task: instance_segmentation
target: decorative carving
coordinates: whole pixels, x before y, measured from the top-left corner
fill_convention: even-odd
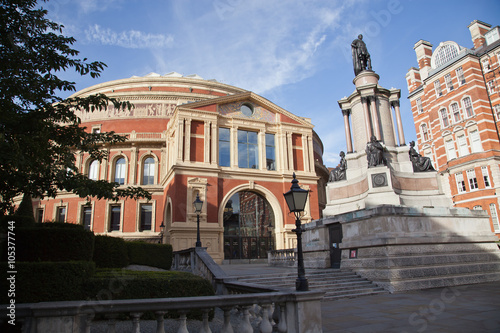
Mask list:
[[[342,109],[342,114],[345,116],[350,116],[351,112],[351,109]]]
[[[436,170],[432,166],[430,158],[422,156],[414,149],[415,144],[414,140],[410,142],[409,156],[413,166],[413,171],[416,172],[421,172],[432,171]]]
[[[373,174],[371,175],[372,181],[372,185],[374,188],[377,187],[381,187],[386,186],[388,185],[386,173],[379,173],[377,174]]]
[[[346,180],[346,175],[347,163],[345,158],[345,154],[342,150],[339,155],[340,155],[341,159],[339,165],[330,172],[329,178],[328,182],[333,182],[342,180]]]
[[[367,158],[368,162],[368,167],[374,167],[380,165],[386,165],[386,160],[383,155],[384,148],[381,143],[377,140],[375,136],[371,136],[371,141],[367,144],[366,149]]]

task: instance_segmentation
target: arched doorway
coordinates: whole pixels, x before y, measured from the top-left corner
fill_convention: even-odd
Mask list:
[[[267,258],[267,251],[275,249],[274,237],[273,233],[275,226],[275,220],[274,213],[270,204],[265,198],[256,192],[248,191],[241,191],[232,195],[225,206],[223,218],[224,226],[224,259],[252,259]]]

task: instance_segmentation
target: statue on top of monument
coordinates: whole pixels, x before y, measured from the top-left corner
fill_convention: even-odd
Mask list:
[[[418,172],[433,171],[435,170],[432,165],[429,157],[427,157],[421,156],[414,148],[415,144],[414,140],[410,142],[409,156],[412,163],[414,172]]]
[[[346,180],[346,175],[347,163],[345,158],[345,154],[342,150],[339,155],[340,155],[341,159],[339,165],[330,172],[329,178],[328,182],[333,182],[342,180]]]
[[[371,141],[367,144],[366,149],[367,158],[368,162],[368,167],[374,167],[380,165],[386,165],[386,161],[383,155],[384,148],[381,143],[377,140],[376,136],[373,135],[371,138]]]
[[[364,70],[372,70],[370,54],[368,53],[366,45],[364,41],[362,40],[363,38],[362,34],[358,35],[358,39],[354,40],[351,44],[352,53],[352,57],[354,70],[356,76]]]

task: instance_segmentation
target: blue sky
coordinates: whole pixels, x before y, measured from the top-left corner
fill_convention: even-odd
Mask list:
[[[42,6],[49,10],[49,18],[64,25],[64,33],[77,39],[75,46],[81,57],[102,61],[108,65],[100,78],[81,77],[70,72],[60,76],[75,82],[77,90],[99,83],[134,76],[143,76],[151,72],[165,74],[174,71],[184,75],[195,74],[252,91],[299,116],[311,118],[317,132],[324,144],[324,163],[330,167],[338,164],[338,153],[346,148],[342,116],[337,101],[354,91],[350,44],[361,32],[371,55],[373,70],[380,75],[379,84],[386,88],[401,88],[401,109],[406,141],[417,140],[409,103],[405,76],[410,66],[418,67],[413,46],[420,38],[429,41],[436,47],[443,41],[453,40],[465,47],[472,47],[468,26],[475,18],[495,26],[500,24],[500,0],[459,1],[429,0],[352,0],[348,1],[334,0],[131,0],[50,0]]]

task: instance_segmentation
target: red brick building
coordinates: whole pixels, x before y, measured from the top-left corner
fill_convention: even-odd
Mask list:
[[[143,77],[136,77],[99,84],[78,92],[73,96],[84,96],[99,93],[131,102],[135,107],[130,110],[105,110],[79,114],[83,125],[90,131],[114,132],[128,136],[127,142],[101,147],[109,153],[109,158],[100,163],[85,154],[77,152],[77,167],[91,178],[118,182],[123,186],[141,186],[152,193],[152,201],[123,199],[118,202],[80,198],[70,193],[60,193],[57,198],[35,202],[38,221],[61,221],[82,224],[96,233],[125,238],[168,242],[177,250],[193,247],[196,241],[196,215],[193,205],[197,194],[204,203],[200,217],[201,241],[215,260],[265,257],[267,249],[295,248],[294,217],[289,212],[283,196],[290,188],[294,171],[301,187],[312,190],[303,219],[304,224],[319,217],[325,205],[324,185],[329,175],[322,161],[323,146],[309,119],[296,116],[252,92],[211,80],[205,80],[196,75],[188,76],[172,73],[162,76],[153,73]],[[166,226],[164,235],[159,234],[162,222]]]
[[[492,231],[500,236],[499,214],[500,180],[500,98],[498,89],[500,84],[500,28],[477,20],[468,25],[472,39],[472,47],[468,48],[451,41],[441,42],[433,51],[433,44],[421,39],[414,46],[419,68],[412,67],[408,72],[406,78],[417,135],[418,147],[421,154],[431,158],[434,166],[440,173],[443,189],[452,199],[455,206],[489,211]]]

